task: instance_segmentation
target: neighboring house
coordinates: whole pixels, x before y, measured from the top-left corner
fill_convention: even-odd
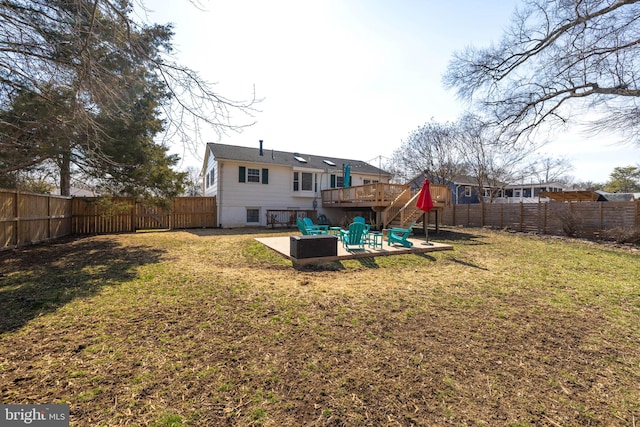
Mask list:
[[[97,192],[91,189],[87,188],[82,188],[78,186],[72,186],[70,189],[70,196],[75,197],[96,197],[101,196]],[[60,195],[61,191],[59,187],[55,187],[52,193],[56,195]]]
[[[207,144],[202,173],[204,196],[216,196],[218,225],[223,228],[267,225],[267,210],[316,210],[329,216],[329,212],[323,212],[321,205],[321,190],[343,187],[345,175],[345,166],[349,165],[350,173],[350,185],[354,186],[379,182],[387,183],[391,177],[389,173],[362,161],[342,158],[278,151],[265,148],[261,140],[258,147],[253,148],[213,143]]]
[[[507,184],[500,187],[492,186],[486,182],[482,189],[482,196],[485,201],[489,202],[493,192],[493,203],[536,203],[549,201],[549,199],[538,195],[542,192],[560,192],[569,190],[562,184],[554,183]],[[479,202],[477,183],[473,177],[460,175],[449,181],[443,184],[448,186],[452,191],[452,204],[475,204]],[[408,183],[414,189],[420,190],[424,176],[419,174]],[[439,182],[431,181],[436,184]]]
[[[568,191],[571,189],[560,183],[530,183],[528,184],[510,184],[505,186],[504,189],[503,195],[494,201],[496,203],[530,203],[547,202],[551,199],[541,196],[540,193],[547,192],[547,193]]]
[[[640,200],[640,193],[611,193],[603,191],[597,190],[596,193],[600,194],[602,198],[606,201],[626,202],[631,201]]]
[[[478,190],[476,181],[471,176],[460,175],[447,182],[438,182],[438,180],[430,180],[432,184],[438,184],[445,185],[451,189],[452,198],[451,202],[454,204],[472,204],[479,203]],[[421,174],[419,174],[406,184],[409,185],[415,190],[419,190],[425,177]],[[500,194],[502,194],[499,189],[493,187],[488,184],[484,184],[482,191],[486,201],[488,199],[491,191],[496,191]]]
[[[640,199],[640,193],[611,193],[599,190],[594,191],[590,190],[568,190],[568,191],[544,193],[547,197],[555,201],[566,202],[591,202],[595,201],[600,202],[632,202]]]

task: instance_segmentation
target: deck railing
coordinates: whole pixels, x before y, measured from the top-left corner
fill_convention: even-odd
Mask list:
[[[400,184],[376,183],[349,187],[330,189],[322,191],[322,202],[324,207],[330,207],[342,204],[348,204],[372,206],[389,206],[395,202],[398,203],[398,198],[404,194],[404,202],[408,201],[412,195],[411,191],[404,192],[410,187]],[[451,206],[451,191],[446,185],[438,185],[432,184],[430,187],[431,195],[435,205],[439,207]]]
[[[392,202],[406,189],[406,185],[382,183],[375,183],[341,188],[337,188],[322,191],[322,200],[323,206],[328,207],[338,204],[346,204],[365,205],[369,206],[376,205],[386,205]]]
[[[451,206],[452,202],[452,190],[445,185],[431,184],[430,189],[431,196],[435,206],[442,207],[447,207]]]
[[[406,204],[412,197],[412,193],[410,187],[406,186],[403,192],[399,194],[396,198],[382,213],[382,222],[385,227],[396,217],[397,217],[404,208]]]
[[[266,212],[266,222],[267,226],[271,226],[273,228],[277,225],[291,227],[295,227],[297,218],[309,217],[312,221],[316,222],[317,218],[317,211],[313,210],[302,210],[288,209],[278,210],[268,209]]]

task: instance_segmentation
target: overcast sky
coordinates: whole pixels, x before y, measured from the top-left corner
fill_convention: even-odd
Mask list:
[[[443,88],[441,79],[452,54],[471,44],[481,47],[498,40],[508,23],[518,0],[220,0],[200,1],[205,10],[199,10],[187,0],[146,0],[146,6],[152,11],[147,17],[155,23],[174,23],[176,55],[183,64],[200,72],[205,79],[217,83],[217,90],[225,97],[240,100],[251,98],[255,86],[256,96],[263,99],[253,119],[238,115],[236,124],[258,122],[238,134],[232,133],[219,139],[213,130],[206,133],[206,141],[257,147],[259,139],[263,139],[265,148],[364,160],[377,165],[399,147],[413,129],[433,119],[441,122],[457,120],[466,105]],[[573,174],[578,180],[604,182],[615,166],[637,165],[640,161],[640,149],[616,144],[614,137],[600,135],[591,139],[576,130],[559,135],[541,153],[553,157],[566,156],[574,166]],[[185,160],[181,167],[202,165],[202,161],[181,150],[179,140],[174,148]],[[204,145],[198,155],[204,155]]]

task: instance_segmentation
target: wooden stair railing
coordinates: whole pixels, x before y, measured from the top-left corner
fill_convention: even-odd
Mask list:
[[[399,215],[400,215],[406,204],[412,199],[411,192],[411,187],[407,186],[394,200],[389,206],[382,211],[382,218],[383,228],[387,228],[388,225]]]
[[[419,196],[419,192],[415,194],[399,209],[394,217],[389,217],[389,221],[384,221],[384,228],[388,228],[390,224],[401,228],[405,228],[413,222],[422,223],[424,211],[423,211],[416,206],[416,201]]]

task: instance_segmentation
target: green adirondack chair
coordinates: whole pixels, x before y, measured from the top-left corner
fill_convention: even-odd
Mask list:
[[[388,245],[389,247],[392,243],[396,243],[409,248],[413,246],[413,243],[408,240],[408,238],[412,231],[413,226],[417,223],[415,221],[407,228],[390,228],[387,235],[388,239]]]
[[[366,249],[364,247],[366,240],[366,229],[365,224],[359,222],[355,222],[350,224],[348,230],[340,230],[340,237],[344,248],[348,250],[352,249],[352,247],[357,247],[362,250]]]

